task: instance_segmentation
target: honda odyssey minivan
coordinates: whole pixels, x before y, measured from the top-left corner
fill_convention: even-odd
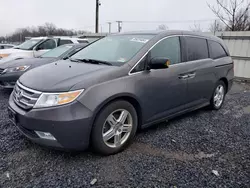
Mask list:
[[[233,77],[233,61],[227,48],[219,38],[181,31],[137,32],[111,35],[97,41],[76,53],[63,63],[57,62],[39,67],[29,71],[20,77],[9,99],[9,115],[11,120],[24,135],[36,143],[52,147],[70,150],[84,150],[90,145],[97,152],[105,155],[114,154],[121,151],[131,143],[138,129],[144,128],[156,123],[161,122],[193,110],[207,106],[215,110],[221,109],[226,93],[231,89]]]

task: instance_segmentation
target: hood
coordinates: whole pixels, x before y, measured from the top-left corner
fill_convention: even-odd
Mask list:
[[[14,67],[28,65],[32,67],[32,68],[43,65],[50,63],[56,60],[56,58],[28,58],[24,59],[20,59],[7,62],[0,64],[0,68],[3,69]]]
[[[10,54],[9,56],[2,58],[0,58],[0,65],[7,62],[17,59],[26,58],[32,58],[33,56],[33,51],[26,50],[12,49],[3,49],[5,50],[0,50],[0,57],[2,53],[3,54]]]
[[[73,62],[68,60],[66,61],[58,61],[54,63],[49,64],[33,69],[27,72],[20,77],[19,82],[25,86],[32,89],[44,92],[59,92],[68,91],[75,85],[80,82],[84,84],[81,85],[82,88],[76,88],[81,89],[85,88],[94,83],[93,81],[97,82],[101,80],[101,75],[111,75],[115,70],[119,69],[119,67],[103,65],[90,64]]]
[[[24,50],[12,48],[9,49],[4,49],[0,50],[0,55],[3,54],[9,54],[21,52],[26,51]]]

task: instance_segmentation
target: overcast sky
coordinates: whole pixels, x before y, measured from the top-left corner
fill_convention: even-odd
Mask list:
[[[216,18],[207,6],[207,2],[213,4],[215,0],[101,0],[100,15],[100,22],[102,32],[108,32],[108,21],[115,22],[116,20],[127,21],[135,21],[136,23],[123,22],[123,31],[140,30],[155,30],[161,23],[166,25],[170,29],[189,29],[194,26],[194,22],[190,22],[184,23],[180,22],[176,23],[168,23],[169,21],[202,20],[209,20],[207,21],[197,21],[196,25],[200,24],[202,29],[206,30],[211,22],[210,20]],[[94,31],[95,19],[95,0],[0,0],[0,35],[6,35],[21,27],[42,25],[46,22],[51,22],[59,27],[71,29],[80,29]],[[113,32],[117,32],[117,24],[113,22],[112,27]],[[144,23],[146,22],[153,22],[151,23]]]

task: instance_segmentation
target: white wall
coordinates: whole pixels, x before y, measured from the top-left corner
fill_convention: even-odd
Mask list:
[[[234,60],[235,66],[234,65],[235,75],[237,77],[250,79],[250,31],[245,31],[247,32],[217,32],[215,36],[222,37],[222,38],[227,46],[228,46],[230,53]]]

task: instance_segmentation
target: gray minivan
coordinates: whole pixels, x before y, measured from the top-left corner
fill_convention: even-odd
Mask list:
[[[158,31],[156,32],[136,32],[111,35],[97,41],[78,52],[63,63],[57,62],[36,68],[22,75],[15,87],[9,99],[9,116],[12,121],[24,135],[35,142],[43,145],[70,150],[82,150],[91,145],[94,150],[100,153],[108,155],[122,151],[133,139],[137,130],[202,107],[209,106],[216,111],[221,108],[226,94],[231,88],[234,75],[233,61],[227,48],[220,38],[182,31]]]

